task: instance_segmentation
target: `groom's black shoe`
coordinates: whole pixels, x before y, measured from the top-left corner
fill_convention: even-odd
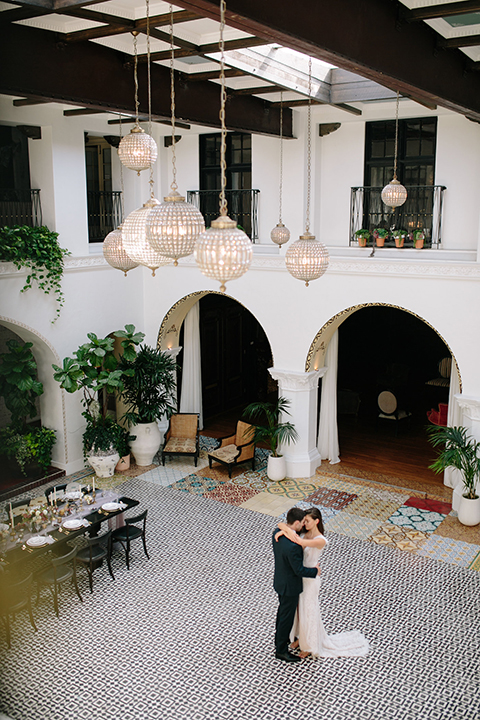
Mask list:
[[[284,661],[289,663],[298,662],[302,660],[302,658],[287,651],[284,653],[280,653],[276,652],[275,656],[276,658]]]

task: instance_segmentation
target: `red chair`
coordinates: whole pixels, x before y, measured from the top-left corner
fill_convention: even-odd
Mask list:
[[[427,413],[428,420],[433,424],[440,426],[447,427],[448,404],[443,403],[439,403],[438,410],[432,409],[429,411]]]

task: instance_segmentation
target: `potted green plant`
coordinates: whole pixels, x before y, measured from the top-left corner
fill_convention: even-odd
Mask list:
[[[0,393],[11,416],[11,422],[0,431],[0,445],[2,453],[10,460],[16,463],[23,475],[31,477],[36,477],[47,472],[51,463],[52,451],[56,439],[54,430],[36,426],[27,422],[28,418],[35,418],[37,414],[36,399],[43,394],[43,384],[38,380],[36,362],[32,352],[33,343],[19,343],[15,338],[7,341],[8,352],[0,354]]]
[[[442,448],[437,458],[430,468],[437,473],[443,472],[448,467],[455,468],[461,472],[464,488],[458,511],[458,518],[461,523],[468,526],[473,526],[480,523],[480,498],[478,492],[478,485],[480,478],[480,443],[470,436],[465,427],[460,426],[456,427],[429,427],[428,432],[430,441],[434,447]]]
[[[416,229],[412,231],[411,235],[414,245],[416,249],[420,249],[424,247],[425,234],[424,230],[420,229]]]
[[[281,415],[290,415],[289,411],[290,401],[283,397],[279,397],[275,402],[253,402],[245,408],[243,416],[254,424],[253,438],[255,443],[266,443],[269,447],[272,455],[268,458],[267,473],[269,479],[277,481],[286,478],[286,465],[285,458],[279,454],[279,446],[296,442],[298,434],[293,424],[289,422],[281,422]]]
[[[162,437],[157,423],[163,416],[169,417],[176,410],[173,401],[176,385],[176,364],[173,358],[167,353],[149,346],[141,346],[135,358],[131,360],[123,356],[121,363],[121,369],[125,374],[122,398],[127,407],[123,419],[129,423],[131,434],[136,436],[136,440],[130,443],[131,450],[135,457],[137,465],[143,466],[150,465],[160,446]]]
[[[403,229],[395,229],[391,231],[391,233],[394,239],[396,247],[401,248],[404,246],[404,242],[408,235],[407,231]]]
[[[355,236],[357,239],[359,247],[365,247],[370,237],[370,231],[367,229],[360,229],[355,232]]]
[[[379,227],[381,228],[375,228],[373,231],[373,236],[375,239],[377,247],[383,247],[385,243],[385,239],[386,239],[388,235],[388,231],[384,228]]]
[[[100,393],[114,394],[123,392],[125,378],[131,371],[124,367],[114,351],[114,338],[120,338],[123,351],[122,360],[131,361],[136,357],[136,348],[144,338],[144,333],[136,333],[134,325],[127,325],[124,330],[113,333],[113,337],[99,338],[93,333],[88,334],[89,342],[81,345],[71,358],[65,358],[61,368],[53,364],[54,379],[59,382],[62,388],[71,393],[81,390],[83,394],[82,402],[85,409],[83,415],[86,421],[86,426],[83,436],[84,452],[88,461],[99,477],[111,476],[120,457],[119,450],[124,447],[120,441],[124,429],[108,416],[106,403],[100,404],[98,398]]]

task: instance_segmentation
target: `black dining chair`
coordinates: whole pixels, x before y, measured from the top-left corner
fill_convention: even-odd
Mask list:
[[[47,584],[54,600],[54,606],[57,617],[59,616],[58,603],[58,592],[60,585],[68,580],[72,580],[77,595],[82,603],[83,601],[78,587],[76,571],[76,556],[79,548],[75,548],[66,554],[57,558],[52,559],[50,567],[46,570],[37,576],[37,598],[36,605],[39,603],[41,587]]]
[[[59,493],[64,493],[66,489],[67,485],[67,483],[63,483],[65,484],[61,484],[53,486],[45,490],[45,496],[48,502],[50,494],[53,494],[54,490],[56,491],[58,497]]]
[[[115,580],[111,565],[112,545],[112,530],[109,530],[101,536],[96,536],[91,538],[86,537],[87,547],[82,549],[77,552],[76,561],[80,564],[87,570],[89,577],[90,592],[93,592],[93,572],[100,567],[105,558],[109,573],[113,580]]]
[[[34,630],[37,631],[33,615],[31,601],[31,596],[32,574],[30,573],[27,577],[20,581],[13,584],[8,584],[2,575],[1,582],[0,603],[0,614],[4,623],[6,632],[6,639],[8,647],[11,648],[11,637],[10,614],[15,620],[15,615],[22,610],[26,608],[28,612],[31,624]]]
[[[145,532],[146,534],[146,521],[148,509],[134,517],[126,518],[125,522],[125,526],[119,528],[113,531],[112,536],[113,542],[118,541],[122,546],[125,551],[127,569],[129,569],[130,543],[135,540],[141,537],[145,554],[149,560],[149,555],[147,550]]]

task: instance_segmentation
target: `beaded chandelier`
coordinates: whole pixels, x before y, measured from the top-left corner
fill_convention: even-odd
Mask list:
[[[122,236],[124,249],[128,255],[133,261],[152,269],[152,275],[155,276],[155,270],[171,262],[170,258],[163,256],[154,249],[147,240],[146,235],[146,225],[152,211],[159,206],[159,202],[152,194],[150,198],[142,207],[130,213],[124,222]]]
[[[221,60],[220,65],[221,95],[220,111],[221,131],[221,146],[220,150],[221,168],[220,216],[211,222],[211,228],[200,234],[195,247],[195,259],[202,273],[221,282],[220,291],[224,293],[226,289],[225,282],[242,276],[249,268],[253,256],[252,243],[246,234],[241,230],[237,228],[237,222],[227,217],[227,205],[225,193],[226,179],[226,134],[225,113],[226,97],[224,63],[224,36],[226,4],[224,0],[220,0],[220,44]]]
[[[307,199],[305,233],[287,249],[285,261],[288,272],[294,277],[305,282],[307,288],[310,282],[322,276],[327,270],[329,262],[329,255],[326,247],[310,233],[310,204],[311,182],[311,71],[312,61],[309,57],[309,100],[307,116]]]
[[[103,254],[107,262],[114,268],[123,271],[126,278],[127,272],[137,267],[139,263],[135,262],[128,256],[123,247],[122,230],[122,224],[119,227],[109,233],[103,241]]]
[[[396,108],[395,140],[394,161],[394,175],[389,184],[384,187],[381,193],[382,201],[388,206],[394,208],[398,207],[404,204],[407,198],[407,189],[398,181],[396,176],[397,166],[398,134],[398,120],[399,98],[399,91],[397,91]]]
[[[150,134],[145,133],[139,124],[138,75],[137,71],[138,67],[137,39],[138,31],[131,31],[134,38],[134,71],[135,93],[135,110],[136,116],[135,125],[130,132],[130,134],[121,139],[118,149],[118,153],[121,163],[126,167],[130,169],[136,170],[139,176],[142,170],[150,168],[157,158],[158,152],[156,143]],[[147,36],[147,43],[149,39]]]
[[[273,242],[280,246],[285,243],[290,239],[290,231],[282,222],[282,202],[283,180],[283,91],[281,94],[280,117],[280,172],[279,195],[279,222],[272,230],[270,235]]]
[[[170,65],[171,96],[172,154],[173,180],[170,193],[164,198],[164,202],[155,207],[149,215],[146,226],[146,232],[147,240],[153,248],[166,257],[174,259],[174,265],[178,266],[178,259],[192,254],[198,237],[205,229],[205,224],[202,214],[192,203],[186,202],[184,197],[177,192],[176,174],[175,133],[175,95],[174,72],[173,8],[170,4],[170,14],[171,18],[170,29],[171,50]]]

